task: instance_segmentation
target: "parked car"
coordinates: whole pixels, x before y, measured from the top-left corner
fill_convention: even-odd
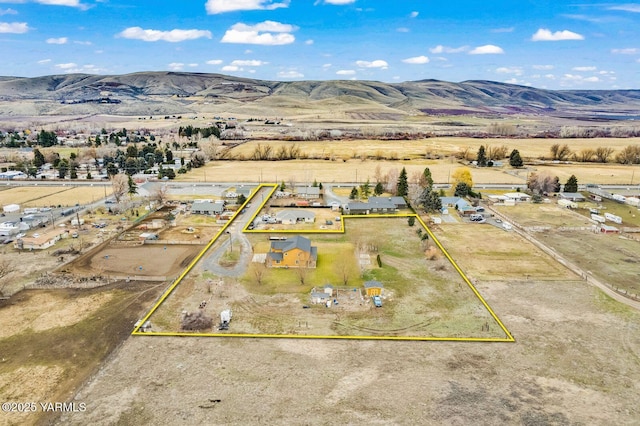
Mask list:
[[[375,307],[382,307],[382,300],[380,296],[373,296],[372,299]]]

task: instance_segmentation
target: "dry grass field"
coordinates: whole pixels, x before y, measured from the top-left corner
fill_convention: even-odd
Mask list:
[[[112,194],[112,187],[90,187],[82,186],[69,188],[51,195],[47,196],[25,203],[26,206],[48,206],[52,205],[71,206],[78,204],[82,205],[89,204],[109,196]]]
[[[43,198],[68,190],[70,188],[60,187],[54,187],[44,186],[36,187],[32,186],[26,187],[8,187],[4,190],[0,190],[0,204],[4,205],[11,204],[18,204],[22,206],[23,204],[28,202],[33,204],[40,203]],[[49,204],[41,204],[44,206]]]
[[[301,154],[310,158],[351,158],[372,157],[382,159],[423,159],[427,155],[438,155],[446,157],[458,154],[468,149],[469,153],[474,156],[482,144],[486,149],[506,146],[508,155],[513,149],[517,149],[525,160],[529,159],[550,158],[550,147],[554,144],[568,145],[573,152],[578,152],[584,149],[594,149],[598,147],[609,147],[614,149],[614,154],[629,145],[636,145],[640,142],[640,138],[582,138],[560,139],[530,139],[496,138],[442,137],[433,138],[410,140],[366,140],[316,141],[286,142],[280,141],[250,141],[232,149],[232,153],[237,156],[242,156],[247,159],[251,158],[258,145],[271,147],[274,157],[281,147],[289,148],[294,145],[299,148]]]

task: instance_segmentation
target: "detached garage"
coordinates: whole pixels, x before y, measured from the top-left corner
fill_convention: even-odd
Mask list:
[[[366,296],[370,297],[375,296],[381,296],[382,294],[383,289],[383,285],[381,282],[377,281],[365,281],[364,285]]]

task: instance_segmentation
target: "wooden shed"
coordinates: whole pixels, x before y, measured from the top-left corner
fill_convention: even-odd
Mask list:
[[[383,285],[381,282],[377,281],[366,281],[364,284],[365,292],[367,297],[376,296],[381,296],[382,294],[383,289]]]

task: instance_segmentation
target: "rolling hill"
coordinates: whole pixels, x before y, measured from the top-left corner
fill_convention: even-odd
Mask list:
[[[480,115],[525,114],[576,117],[605,116],[609,114],[619,116],[640,116],[640,90],[569,90],[555,91],[489,81],[467,81],[456,83],[434,80],[411,81],[391,84],[373,81],[305,81],[283,82],[249,79],[216,74],[172,72],[141,72],[132,74],[108,76],[78,74],[56,75],[31,78],[15,77],[0,77],[0,115],[45,115],[100,114],[135,115],[212,112],[218,110],[239,114],[285,115],[293,111],[307,111],[311,114],[329,110],[363,113],[381,113],[399,117],[418,114],[441,115]]]

